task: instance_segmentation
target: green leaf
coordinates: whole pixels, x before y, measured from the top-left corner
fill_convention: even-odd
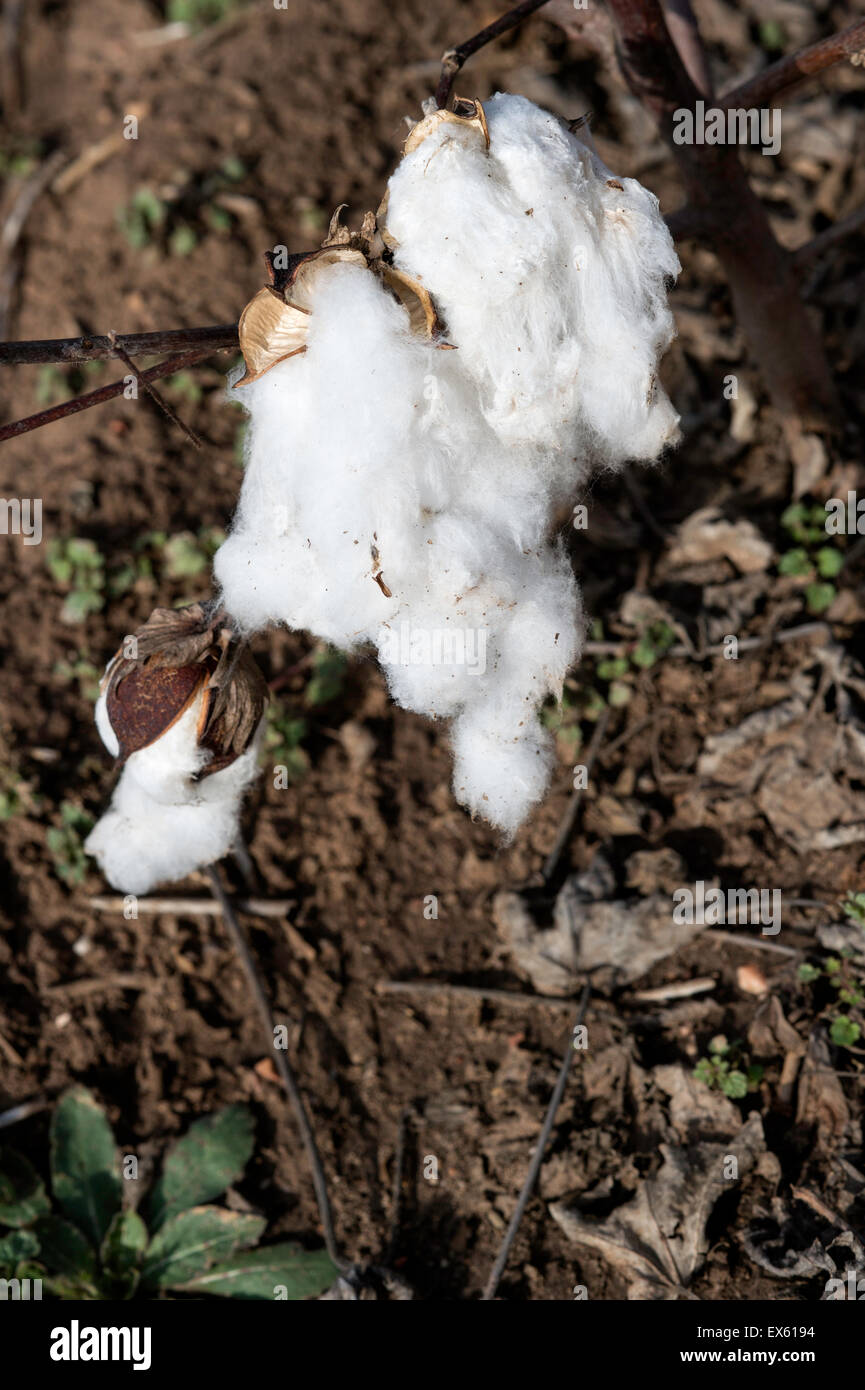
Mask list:
[[[844,556],[841,550],[833,546],[824,546],[816,553],[817,566],[820,576],[825,579],[835,578],[843,567]]]
[[[40,1218],[33,1228],[39,1242],[42,1262],[51,1274],[71,1277],[86,1284],[92,1284],[97,1274],[96,1258],[93,1249],[77,1227],[63,1218],[52,1214]]]
[[[102,1244],[100,1255],[102,1263],[109,1273],[123,1279],[137,1268],[148,1245],[148,1233],[142,1218],[134,1211],[117,1212],[113,1219]]]
[[[18,1265],[21,1260],[33,1258],[39,1254],[39,1240],[31,1230],[15,1230],[0,1240],[0,1268],[13,1269]]]
[[[282,1243],[239,1255],[233,1260],[210,1270],[175,1288],[180,1291],[249,1299],[305,1299],[319,1294],[332,1282],[336,1271],[325,1251],[307,1252],[293,1243]]]
[[[608,697],[609,703],[612,708],[622,707],[626,705],[630,702],[633,692],[630,686],[621,681],[613,681],[610,686],[608,692]]]
[[[168,1154],[150,1199],[149,1208],[152,1229],[156,1230],[170,1217],[189,1208],[203,1204],[218,1196],[241,1175],[253,1151],[253,1120],[247,1107],[237,1104],[225,1108],[194,1123]]]
[[[644,634],[639,640],[631,654],[631,659],[634,664],[644,669],[648,669],[656,663],[657,654],[650,638]]]
[[[306,702],[311,708],[324,704],[335,698],[341,692],[343,681],[347,667],[347,660],[344,654],[334,649],[323,648],[315,653],[312,663],[314,673],[308,682],[305,693]]]
[[[778,572],[783,575],[803,576],[809,574],[813,568],[811,560],[806,551],[801,548],[794,548],[784,554],[778,564]]]
[[[744,1097],[748,1091],[748,1081],[746,1075],[738,1070],[733,1070],[721,1081],[721,1088],[724,1094],[730,1098],[737,1099]]]
[[[164,1223],[152,1241],[142,1272],[142,1283],[164,1288],[182,1284],[203,1272],[218,1260],[225,1260],[237,1250],[256,1245],[266,1226],[266,1219],[253,1215],[234,1212],[211,1206],[198,1206],[180,1213]]]
[[[75,1086],[62,1097],[54,1113],[51,1128],[51,1164],[54,1195],[68,1216],[98,1249],[114,1215],[121,1205],[121,1185],[114,1138],[105,1114],[91,1093],[83,1086]]]
[[[836,589],[832,584],[815,582],[806,586],[805,593],[808,608],[811,613],[818,614],[824,613],[832,603],[836,595]]]
[[[810,983],[821,977],[822,972],[819,968],[806,962],[799,965],[798,970],[798,979],[804,983]]]
[[[34,1219],[50,1210],[50,1202],[43,1183],[37,1172],[26,1158],[13,1149],[5,1148],[0,1151],[0,1225],[17,1228],[31,1223]]]
[[[861,1026],[848,1016],[840,1015],[833,1020],[830,1031],[832,1042],[838,1046],[845,1047],[853,1047],[861,1035]]]

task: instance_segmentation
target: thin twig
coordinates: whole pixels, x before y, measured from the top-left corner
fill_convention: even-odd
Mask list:
[[[543,1160],[545,1151],[565,1088],[575,1051],[573,1033],[583,1022],[591,988],[586,984],[583,991],[573,1029],[569,1036],[566,1051],[550,1101],[538,1141],[515,1209],[483,1294],[482,1301],[491,1301],[495,1296],[523,1215],[535,1185]]]
[[[436,106],[442,108],[448,105],[455,78],[467,60],[483,46],[519,25],[523,20],[546,4],[548,0],[523,0],[510,10],[468,40],[443,54],[441,72],[435,96]]]
[[[117,355],[131,371],[146,393],[166,416],[183,431],[196,448],[203,448],[203,442],[196,432],[184,422],[156,389],[146,380],[144,375],[137,367],[127,352],[118,342],[118,335],[110,330],[107,336],[115,349]]]
[[[22,1102],[0,1113],[0,1129],[6,1128],[23,1121],[33,1115],[41,1112],[49,1107],[50,1102],[43,1097],[36,1097],[26,1101]]]
[[[207,870],[214,894],[222,906],[222,919],[242,965],[267,1043],[268,1052],[274,1052],[275,1064],[291,1102],[310,1166],[326,1248],[333,1263],[344,1275],[351,1268],[339,1255],[335,1238],[330,1203],[324,1170],[303,1097],[284,1050],[274,1047],[274,1021],[260,973],[216,866],[210,866]]]
[[[853,234],[865,230],[865,204],[844,218],[825,229],[808,242],[797,248],[793,253],[794,268],[800,273],[808,269],[814,261],[826,251]]]
[[[45,340],[25,340],[0,343],[0,365],[76,362],[117,358],[121,349],[133,357],[154,355],[207,347],[214,350],[239,346],[238,324],[223,324],[183,329],[117,335],[114,345],[108,335],[81,335],[77,337]]]
[[[113,399],[123,394],[127,384],[125,378],[30,416],[0,427],[0,442],[13,438]],[[214,348],[204,347],[166,360],[142,373],[141,378],[150,381],[161,379],[196,363],[212,355]]]
[[[711,98],[714,93],[707,55],[690,0],[662,0],[668,30],[688,73],[698,90],[705,96]]]
[[[865,20],[860,20],[837,33],[776,62],[754,77],[740,84],[722,96],[721,104],[728,108],[756,108],[765,107],[782,95],[786,95],[801,83],[839,63],[865,51]]]
[[[561,824],[553,846],[543,866],[542,875],[545,883],[549,883],[555,872],[562,854],[571,837],[582,800],[583,788],[579,788],[574,791]],[[610,716],[610,709],[606,708],[598,721],[589,745],[585,766],[588,780],[598,754]]]
[[[36,202],[48,186],[60,167],[65,164],[68,155],[57,149],[24,182],[0,230],[0,335],[4,334],[17,275],[15,251],[25,225]]]
[[[145,991],[155,987],[158,982],[150,975],[142,973],[118,973],[68,981],[46,988],[45,993],[50,996],[60,995],[75,997],[82,997],[118,989],[122,990]]]
[[[434,997],[441,996],[514,1005],[524,1008],[528,1005],[542,1004],[571,1009],[572,1001],[563,997],[455,984],[444,981],[408,981],[386,980],[377,982],[375,989],[377,994],[386,995],[403,994]]]
[[[760,950],[790,957],[796,957],[802,954],[801,949],[783,946],[773,942],[764,940],[760,937],[748,937],[743,934],[710,928],[703,938],[708,940],[717,939],[726,941],[748,949]]]
[[[632,1001],[641,1003],[658,1002],[688,998],[698,994],[710,992],[716,988],[717,980],[713,977],[698,977],[690,980],[675,982],[635,992],[630,997]]]
[[[778,630],[770,634],[738,639],[737,648],[740,653],[759,649],[818,634],[831,634],[831,625],[822,621],[812,621],[790,628]],[[712,657],[725,655],[727,648],[723,643],[701,649],[693,649],[681,642],[667,649],[665,656],[676,658],[685,657],[699,662]],[[582,650],[585,656],[614,656],[637,644],[633,639],[624,639],[620,641],[586,642]]]
[[[221,916],[223,909],[221,903],[212,898],[174,897],[143,897],[136,900],[135,909],[137,915]],[[268,899],[251,897],[238,900],[237,907],[249,915],[267,918],[281,918],[296,905],[293,899]],[[93,896],[88,899],[88,906],[97,911],[125,913],[127,907],[126,899],[119,896]]]

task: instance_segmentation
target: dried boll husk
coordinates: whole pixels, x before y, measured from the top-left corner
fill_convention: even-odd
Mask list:
[[[246,372],[234,385],[241,388],[256,381],[277,364],[306,351],[315,291],[331,267],[340,264],[359,266],[380,278],[408,312],[411,331],[432,341],[441,338],[444,330],[431,295],[420,280],[392,266],[386,258],[387,248],[375,214],[366,212],[359,232],[352,232],[340,223],[344,203],[333,212],[327,237],[318,250],[290,257],[284,270],[275,268],[272,258],[268,261],[274,283],[261,289],[242,311],[239,324],[239,340]]]
[[[244,753],[263,715],[268,689],[259,668],[247,650],[230,656],[231,630],[223,625],[219,614],[214,621],[200,603],[178,610],[157,609],[135,635],[138,657],[128,659],[121,648],[108,665],[99,694],[105,720],[116,742],[116,755],[123,762],[167,733],[193,705],[197,706],[196,740],[210,755],[199,776],[213,775]]]
[[[232,632],[219,614],[214,616],[200,604],[181,610],[157,609],[136,635],[139,654],[133,659],[119,652],[108,665],[96,709],[96,723],[105,744],[124,765],[109,807],[84,844],[115,888],[126,893],[143,893],[165,880],[173,881],[226,855],[237,836],[242,795],[256,775],[257,752],[267,691],[262,675],[247,651],[232,651]]]
[[[404,144],[404,155],[412,154],[428,136],[444,127],[455,127],[461,130],[470,130],[476,134],[486,149],[490,149],[490,135],[483,105],[478,100],[456,97],[452,109],[438,109],[427,115],[413,126]]]

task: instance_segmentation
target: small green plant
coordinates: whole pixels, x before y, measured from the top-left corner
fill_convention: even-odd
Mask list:
[[[169,23],[185,23],[195,32],[227,17],[243,6],[244,0],[167,0],[166,17]]]
[[[798,978],[802,984],[811,984],[823,980],[835,991],[837,1005],[830,1005],[825,1012],[830,1024],[830,1035],[832,1042],[841,1047],[853,1048],[862,1035],[865,1024],[865,972],[856,964],[850,951],[844,950],[837,956],[827,957],[820,966],[804,961],[798,968]],[[854,909],[853,920],[858,920],[855,915],[862,905],[854,899],[863,899],[864,894],[852,895]],[[842,1012],[837,1006],[845,1006]]]
[[[72,803],[64,801],[60,807],[60,825],[48,827],[45,841],[53,857],[55,871],[60,879],[70,886],[79,885],[85,878],[89,862],[82,845],[94,824],[90,815]]]
[[[851,890],[842,901],[841,907],[846,916],[859,925],[865,927],[865,892],[855,892]]]
[[[36,377],[35,399],[40,406],[49,406],[81,394],[93,385],[93,379],[103,372],[103,362],[92,361],[73,365],[64,368],[51,364],[40,367]]]
[[[763,1076],[763,1067],[757,1064],[743,1065],[741,1044],[737,1042],[731,1043],[722,1035],[718,1035],[709,1042],[709,1055],[699,1060],[693,1072],[694,1077],[712,1089],[716,1089],[731,1099],[739,1099],[756,1090]]]
[[[260,1246],[267,1221],[257,1215],[211,1204],[241,1176],[253,1152],[253,1122],[247,1107],[234,1104],[194,1123],[166,1155],[161,1173],[139,1211],[124,1203],[124,1191],[136,1192],[137,1161],[124,1155],[123,1180],[114,1138],[105,1113],[88,1090],[78,1085],[63,1095],[52,1117],[50,1147],[51,1195],[31,1162],[11,1148],[0,1149],[0,1278],[41,1279],[47,1296],[62,1300],[153,1299],[172,1293],[251,1299],[302,1299],[317,1295],[333,1280],[335,1269],[324,1251],[307,1251],[289,1242]]]
[[[167,210],[165,202],[149,187],[143,186],[135,192],[128,206],[119,209],[116,215],[118,226],[125,236],[130,246],[135,250],[142,250],[154,241],[166,221]]]
[[[305,702],[311,708],[327,703],[337,698],[342,692],[347,665],[346,655],[330,647],[322,646],[315,651],[312,658],[312,673],[305,690]]]
[[[780,519],[782,526],[796,544],[782,555],[777,566],[779,574],[808,579],[804,592],[809,612],[818,615],[826,611],[836,597],[837,589],[832,582],[840,572],[844,561],[843,551],[828,541],[826,530],[826,509],[824,505],[798,502],[786,508]]]
[[[105,600],[105,573],[104,560],[94,542],[87,538],[74,537],[66,539],[55,538],[49,541],[46,551],[46,562],[53,579],[68,592],[61,609],[61,620],[69,625],[84,622],[88,615],[102,610]]]
[[[81,697],[91,703],[95,702],[99,696],[100,671],[88,658],[79,651],[71,653],[68,660],[62,660],[55,663],[53,672],[56,677],[66,683],[77,682]]]
[[[273,700],[268,708],[264,747],[268,762],[285,767],[289,781],[300,781],[307,772],[310,760],[308,753],[300,746],[308,731],[308,723],[305,718],[292,716],[282,700]]]

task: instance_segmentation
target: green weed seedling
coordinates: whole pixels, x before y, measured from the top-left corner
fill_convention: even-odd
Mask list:
[[[83,849],[83,843],[93,826],[93,818],[74,803],[64,801],[60,807],[61,825],[48,827],[45,840],[54,860],[54,869],[59,878],[69,886],[75,886],[83,882],[90,863]]]
[[[841,549],[829,542],[825,528],[826,510],[822,504],[810,505],[803,502],[797,502],[786,508],[781,517],[781,525],[796,544],[781,556],[777,567],[779,574],[803,578],[808,580],[804,590],[808,612],[818,616],[827,610],[838,593],[833,581],[843,567],[844,555]]]
[[[103,558],[94,542],[87,538],[74,537],[65,539],[57,538],[50,540],[46,549],[46,562],[53,578],[67,593],[60,614],[62,622],[72,625],[85,621],[89,614],[101,611],[105,601],[105,568]]]
[[[715,1089],[732,1099],[740,1099],[757,1089],[763,1076],[764,1068],[758,1064],[744,1065],[741,1044],[737,1042],[731,1043],[721,1034],[710,1040],[708,1056],[699,1060],[692,1075],[711,1089]]]
[[[260,1216],[212,1204],[243,1172],[253,1152],[253,1120],[246,1106],[232,1105],[195,1122],[166,1155],[160,1175],[138,1211],[123,1198],[137,1189],[137,1160],[131,1155],[119,1156],[107,1116],[87,1088],[75,1086],[62,1097],[52,1117],[50,1144],[51,1194],[31,1162],[11,1148],[0,1148],[0,1278],[41,1280],[47,1297],[63,1300],[152,1299],[181,1294],[249,1299],[303,1299],[317,1295],[333,1281],[335,1270],[325,1251],[307,1251],[292,1242],[260,1245],[267,1221]]]

